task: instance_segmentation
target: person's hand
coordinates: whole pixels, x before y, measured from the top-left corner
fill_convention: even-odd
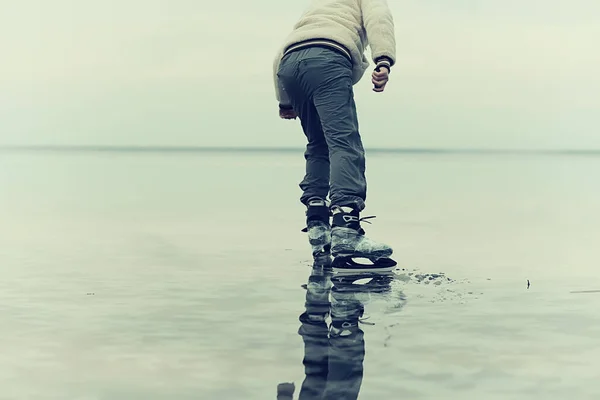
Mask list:
[[[279,110],[279,114],[280,118],[285,119],[296,119],[298,116],[296,112],[293,109],[289,108],[280,108]]]
[[[389,71],[387,67],[383,66],[382,67],[378,67],[373,71],[372,76],[372,82],[374,86],[373,91],[378,92],[383,92],[387,83],[389,79]]]

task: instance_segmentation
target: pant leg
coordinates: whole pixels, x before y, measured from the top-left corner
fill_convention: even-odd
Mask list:
[[[293,107],[300,119],[302,128],[308,141],[304,155],[306,162],[306,170],[305,175],[299,186],[302,191],[300,201],[306,205],[311,198],[318,197],[323,199],[327,198],[329,191],[330,172],[329,151],[319,116],[310,96],[306,92],[298,80],[298,68],[306,49],[289,55],[282,60],[278,74],[291,100]]]
[[[299,81],[308,96],[313,102],[320,119],[322,128],[329,152],[330,168],[330,197],[332,206],[350,206],[356,208],[360,211],[364,209],[365,205],[367,187],[365,173],[366,168],[364,149],[360,135],[352,82],[352,66],[350,61],[343,56],[331,50],[318,48],[314,48],[299,63],[298,71]]]
[[[316,197],[326,199],[330,189],[330,169],[329,150],[321,125],[320,119],[314,106],[311,101],[307,101],[298,107],[298,112],[305,135],[306,134],[308,141],[304,155],[306,162],[306,173],[303,180],[299,185],[303,193],[300,199],[302,203],[307,204],[311,198]]]

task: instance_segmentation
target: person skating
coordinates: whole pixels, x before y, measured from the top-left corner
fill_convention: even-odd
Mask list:
[[[386,259],[384,269],[390,269],[393,262],[389,258],[393,251],[391,247],[366,237],[360,223],[365,220],[359,216],[365,206],[367,185],[365,175],[365,154],[360,134],[352,86],[360,81],[369,64],[364,52],[369,45],[375,68],[371,76],[375,92],[384,92],[396,55],[394,21],[386,0],[319,0],[312,3],[286,38],[274,61],[274,78],[280,117],[284,119],[299,119],[308,141],[305,153],[306,173],[300,185],[303,192],[300,201],[307,206],[307,230],[316,263],[322,263],[330,253],[339,262],[333,266],[359,268],[366,267],[346,260],[354,257],[367,258],[374,262],[373,268],[382,267],[377,265],[379,260]],[[332,228],[324,208],[329,194],[329,210],[333,217]]]

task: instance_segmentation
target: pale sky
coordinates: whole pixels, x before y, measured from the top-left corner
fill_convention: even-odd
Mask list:
[[[0,145],[65,144],[88,145],[263,146],[302,146],[306,143],[298,122],[278,119],[271,72],[273,55],[308,1],[251,0],[113,0],[93,1],[71,0],[0,0]],[[361,131],[366,147],[524,148],[555,149],[565,148],[600,149],[600,0],[388,0],[396,21],[397,61],[385,94],[372,93],[368,74],[355,88]]]

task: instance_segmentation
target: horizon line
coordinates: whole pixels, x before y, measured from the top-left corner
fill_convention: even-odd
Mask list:
[[[0,145],[0,152],[89,152],[122,153],[281,153],[304,152],[304,147],[269,147],[265,146],[251,147],[205,146],[191,146],[133,145]],[[535,154],[544,155],[595,155],[600,156],[600,149],[515,149],[505,148],[499,149],[477,148],[447,148],[441,147],[437,148],[399,147],[390,148],[382,147],[365,148],[366,153],[393,154],[490,154],[531,155]]]

